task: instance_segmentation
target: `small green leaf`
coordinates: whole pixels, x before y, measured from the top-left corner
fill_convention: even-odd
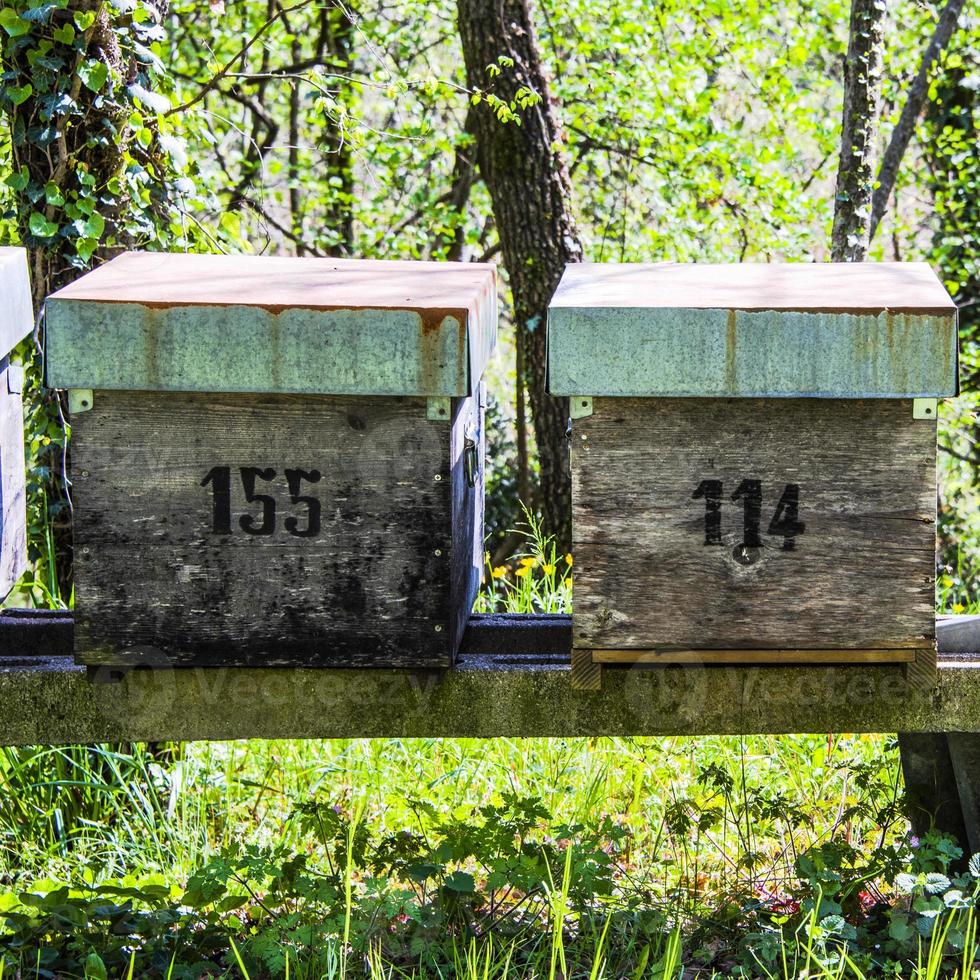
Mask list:
[[[28,99],[33,92],[33,87],[29,82],[23,86],[19,87],[11,86],[6,89],[6,93],[15,106],[20,105]]]
[[[26,167],[22,167],[19,171],[12,172],[5,180],[5,184],[15,191],[20,193],[29,185],[30,177]]]
[[[31,213],[28,224],[31,234],[41,238],[53,237],[58,231],[58,226],[52,222],[48,221],[42,213],[36,211]]]
[[[107,83],[109,72],[107,67],[103,62],[92,59],[82,62],[78,69],[78,74],[82,81],[88,89],[94,92],[98,92]]]
[[[75,38],[75,30],[71,23],[67,23],[55,29],[53,33],[54,40],[65,45],[73,45]]]
[[[85,958],[84,971],[85,980],[107,980],[107,972],[105,964],[99,955],[94,951]]]
[[[459,871],[455,871],[445,879],[445,888],[450,891],[462,894],[474,894],[476,889],[474,877],[466,872]]]
[[[95,19],[95,13],[91,11],[76,10],[73,15],[74,22],[80,31],[85,32],[91,27]]]
[[[46,203],[55,206],[62,206],[65,202],[64,196],[57,184],[53,181],[49,181],[45,186],[45,197]]]
[[[97,248],[99,243],[97,239],[83,237],[75,240],[75,248],[78,255],[84,262],[88,262],[94,252]]]
[[[29,31],[30,27],[29,23],[20,17],[16,11],[9,7],[4,7],[0,12],[0,26],[11,38],[25,34]]]
[[[99,239],[104,231],[105,221],[102,215],[94,211],[84,225],[84,236]]]

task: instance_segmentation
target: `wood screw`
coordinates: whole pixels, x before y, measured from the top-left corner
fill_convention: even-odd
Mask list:
[[[434,477],[434,481],[437,482],[441,482],[442,480],[442,475],[437,473]]]
[[[436,624],[434,628],[437,633],[441,632],[443,628],[442,625],[441,625]]]
[[[437,557],[441,557],[443,553],[441,549],[435,549],[434,554]]]

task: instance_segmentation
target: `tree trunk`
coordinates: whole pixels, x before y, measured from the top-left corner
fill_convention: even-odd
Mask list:
[[[484,98],[472,114],[477,144],[477,162],[490,194],[504,262],[512,292],[515,324],[523,356],[523,378],[532,413],[539,466],[539,492],[536,501],[546,533],[556,535],[559,548],[566,549],[570,541],[570,479],[567,461],[566,431],[568,415],[567,399],[551,397],[546,391],[546,309],[566,264],[581,261],[583,252],[578,231],[570,209],[570,186],[557,114],[535,38],[529,0],[457,0],[458,21],[469,87],[501,100],[516,111],[520,121],[500,121],[491,102]],[[540,101],[521,109],[517,99],[520,88],[540,96]],[[498,75],[487,73],[490,65],[501,67]]]
[[[841,144],[837,178],[832,239],[832,258],[834,262],[862,261],[866,255],[870,239],[870,220],[875,169],[875,148],[880,98],[885,0],[852,0],[848,48],[844,68],[844,91]]]
[[[926,103],[928,97],[930,73],[948,44],[956,28],[965,0],[949,0],[939,17],[933,36],[924,53],[916,76],[909,90],[899,119],[891,135],[878,172],[878,184],[873,193],[869,240],[873,239],[895,185],[900,165]]]
[[[156,139],[140,142],[140,132],[154,128],[154,112],[138,107],[150,97],[155,71],[140,52],[151,42],[147,33],[155,24],[134,19],[133,12],[96,0],[71,0],[66,5],[8,2],[3,9],[12,16],[0,49],[0,69],[4,74],[0,103],[10,131],[13,208],[20,242],[28,248],[35,314],[39,313],[47,294],[80,276],[91,263],[110,256],[133,242],[132,224],[147,223],[166,196],[162,175],[167,169],[166,153]],[[28,432],[46,436],[28,471],[29,555],[37,575],[44,565],[48,589],[66,601],[71,592],[71,527],[64,466],[68,451],[59,396],[40,386],[41,357],[32,350],[27,356],[28,379],[24,394]],[[126,168],[138,166],[148,178],[137,196],[130,193],[125,177]],[[169,0],[149,0],[157,23],[164,18]],[[138,83],[143,91],[138,100],[130,90]],[[43,67],[36,62],[39,50],[46,56]],[[135,113],[142,119],[138,125],[131,122]]]

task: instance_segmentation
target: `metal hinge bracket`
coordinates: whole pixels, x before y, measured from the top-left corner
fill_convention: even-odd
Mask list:
[[[593,413],[593,400],[591,396],[573,396],[569,398],[570,414],[572,420],[591,416]]]
[[[938,399],[934,398],[915,398],[913,401],[913,419],[920,420],[927,420],[936,421],[938,414]]]
[[[69,413],[74,415],[83,412],[91,410],[94,404],[94,397],[92,389],[84,389],[72,388],[68,390],[68,401]]]
[[[427,398],[427,419],[434,421],[448,421],[451,416],[451,401],[450,397],[434,396]]]

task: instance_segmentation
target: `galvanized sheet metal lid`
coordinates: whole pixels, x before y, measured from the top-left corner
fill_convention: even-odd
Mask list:
[[[126,253],[50,296],[46,304],[46,380],[51,387],[131,390],[461,396],[474,392],[497,339],[495,267],[484,264],[146,253]]]
[[[31,333],[34,327],[34,319],[26,250],[18,247],[0,247],[0,359],[4,358],[24,337]]]
[[[672,264],[601,265],[584,263],[567,267],[549,310],[549,389],[556,395],[745,397],[942,397],[956,394],[957,348],[956,307],[932,270],[924,263],[798,264]]]

